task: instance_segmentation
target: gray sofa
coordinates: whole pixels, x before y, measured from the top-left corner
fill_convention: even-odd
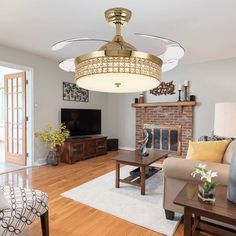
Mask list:
[[[229,169],[231,160],[233,156],[236,151],[236,140],[234,140],[228,146],[224,155],[222,163],[202,162],[204,161],[189,160],[181,158],[168,158],[164,161],[163,165],[164,181],[164,191],[163,206],[165,210],[166,214],[166,218],[172,220],[175,212],[183,213],[183,207],[175,205],[173,202],[177,195],[187,182],[196,182],[200,180],[199,178],[193,178],[191,175],[195,168],[200,163],[206,164],[208,169],[218,172],[218,177],[216,177],[216,180],[219,185],[227,186]]]

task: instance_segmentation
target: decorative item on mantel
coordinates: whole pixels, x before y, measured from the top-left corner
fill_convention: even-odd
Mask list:
[[[46,127],[46,129],[42,131],[35,132],[35,137],[39,138],[41,142],[42,142],[46,143],[49,149],[49,152],[47,156],[47,164],[55,166],[59,164],[60,160],[59,147],[63,145],[66,139],[67,138],[68,138],[70,134],[69,130],[67,130],[65,125],[63,124],[62,124],[56,129],[51,126],[53,125],[48,124]]]
[[[195,101],[195,96],[193,95],[189,96],[189,82],[190,81],[186,80],[184,82],[184,89],[183,91],[183,86],[180,84],[179,83],[178,90],[178,102],[182,102],[181,96],[182,90],[184,93],[184,100],[182,100],[186,102],[189,101]],[[194,99],[192,100],[190,100],[190,99],[191,96],[191,99]]]
[[[189,81],[185,80],[184,83],[184,101],[189,101],[188,96],[188,95]]]
[[[196,96],[194,95],[190,95],[190,101],[196,101]]]
[[[138,103],[145,103],[145,96],[143,91],[141,94],[140,92],[139,99]]]
[[[215,104],[215,112],[214,131],[214,135],[220,136],[221,137],[225,137],[236,138],[236,103],[219,103]],[[228,181],[227,194],[227,198],[232,202],[236,203],[236,154],[235,152],[230,163],[229,177]]]
[[[179,92],[178,97],[178,102],[179,102],[183,101],[181,99],[182,85],[179,85],[178,88],[178,94]]]
[[[174,86],[173,81],[169,82],[161,82],[160,85],[155,88],[151,90],[150,89],[150,93],[156,96],[167,95],[171,95],[175,94],[175,84]]]
[[[213,177],[214,178],[218,175],[217,172],[212,172],[212,170],[208,170],[204,164],[199,164],[191,175],[195,178],[196,175],[201,175],[201,180],[202,182],[203,183],[198,185],[198,196],[201,201],[208,203],[214,203],[215,201],[215,192],[216,182],[213,181]]]

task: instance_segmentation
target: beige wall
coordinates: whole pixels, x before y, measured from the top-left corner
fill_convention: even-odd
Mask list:
[[[34,129],[35,131],[43,127],[49,123],[56,125],[60,122],[60,108],[93,108],[102,109],[102,133],[107,134],[107,94],[102,93],[90,92],[89,103],[62,101],[62,82],[64,81],[73,82],[73,74],[64,72],[58,68],[58,63],[52,60],[23,51],[3,46],[0,46],[0,61],[7,62],[28,67],[33,68],[33,84],[34,88],[33,92],[34,106]],[[44,146],[35,140],[34,151],[34,163],[40,163],[44,161],[46,156],[47,151]]]

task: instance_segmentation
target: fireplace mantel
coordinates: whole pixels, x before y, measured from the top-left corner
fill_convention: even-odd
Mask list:
[[[184,102],[159,102],[143,103],[134,103],[133,102],[132,107],[136,108],[145,107],[166,107],[181,106],[179,107],[188,106],[195,106],[196,104],[196,102],[194,101],[186,101],[188,102],[182,101]]]

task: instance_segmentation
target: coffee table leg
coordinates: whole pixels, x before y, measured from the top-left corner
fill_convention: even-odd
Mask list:
[[[145,195],[145,166],[143,166],[139,169],[141,169],[141,195]]]
[[[192,236],[192,214],[189,208],[188,207],[184,207],[184,236]]]
[[[119,188],[120,186],[120,180],[119,182],[120,178],[120,163],[116,161],[116,186],[114,187]]]

